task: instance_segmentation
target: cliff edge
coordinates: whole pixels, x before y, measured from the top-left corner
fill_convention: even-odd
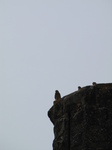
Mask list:
[[[79,90],[61,98],[61,100],[53,105],[48,112],[48,115],[50,119],[54,126],[54,133],[55,137],[53,143],[53,150],[111,150],[112,142],[112,83],[109,83],[105,84],[97,84],[92,86],[88,86],[84,87]]]

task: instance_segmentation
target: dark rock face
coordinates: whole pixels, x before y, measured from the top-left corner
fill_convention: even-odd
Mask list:
[[[80,90],[73,93],[64,97],[57,103],[48,111],[48,115],[51,121],[54,125],[54,132],[55,138],[53,142],[53,150],[111,150],[112,142],[112,83],[108,84],[97,84],[94,86],[88,86],[80,89]]]

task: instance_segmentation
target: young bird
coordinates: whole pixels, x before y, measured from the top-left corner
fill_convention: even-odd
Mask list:
[[[91,83],[94,85],[92,86],[96,86],[96,82]]]
[[[80,88],[82,87],[78,86],[78,90],[82,89]]]
[[[59,91],[57,89],[55,92],[55,97],[54,95],[55,100],[57,100],[61,99],[61,95]]]

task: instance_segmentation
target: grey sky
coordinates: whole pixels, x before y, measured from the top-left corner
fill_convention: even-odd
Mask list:
[[[48,109],[53,105],[54,95],[55,88],[59,90],[63,96],[77,90],[78,85],[83,86],[89,85],[94,81],[99,82],[112,82],[112,0],[70,0],[72,1],[64,0],[38,0],[40,1],[32,0],[17,0],[19,1],[11,0],[1,0],[0,3],[0,122],[0,150],[52,150],[53,132],[53,127],[47,116]]]

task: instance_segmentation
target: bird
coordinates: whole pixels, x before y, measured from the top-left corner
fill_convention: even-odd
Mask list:
[[[54,96],[55,100],[57,100],[61,99],[61,95],[59,91],[57,90],[55,90],[55,95]]]
[[[94,85],[92,86],[96,86],[96,82],[91,83]]]
[[[78,90],[82,89],[80,88],[82,87],[78,86]]]

